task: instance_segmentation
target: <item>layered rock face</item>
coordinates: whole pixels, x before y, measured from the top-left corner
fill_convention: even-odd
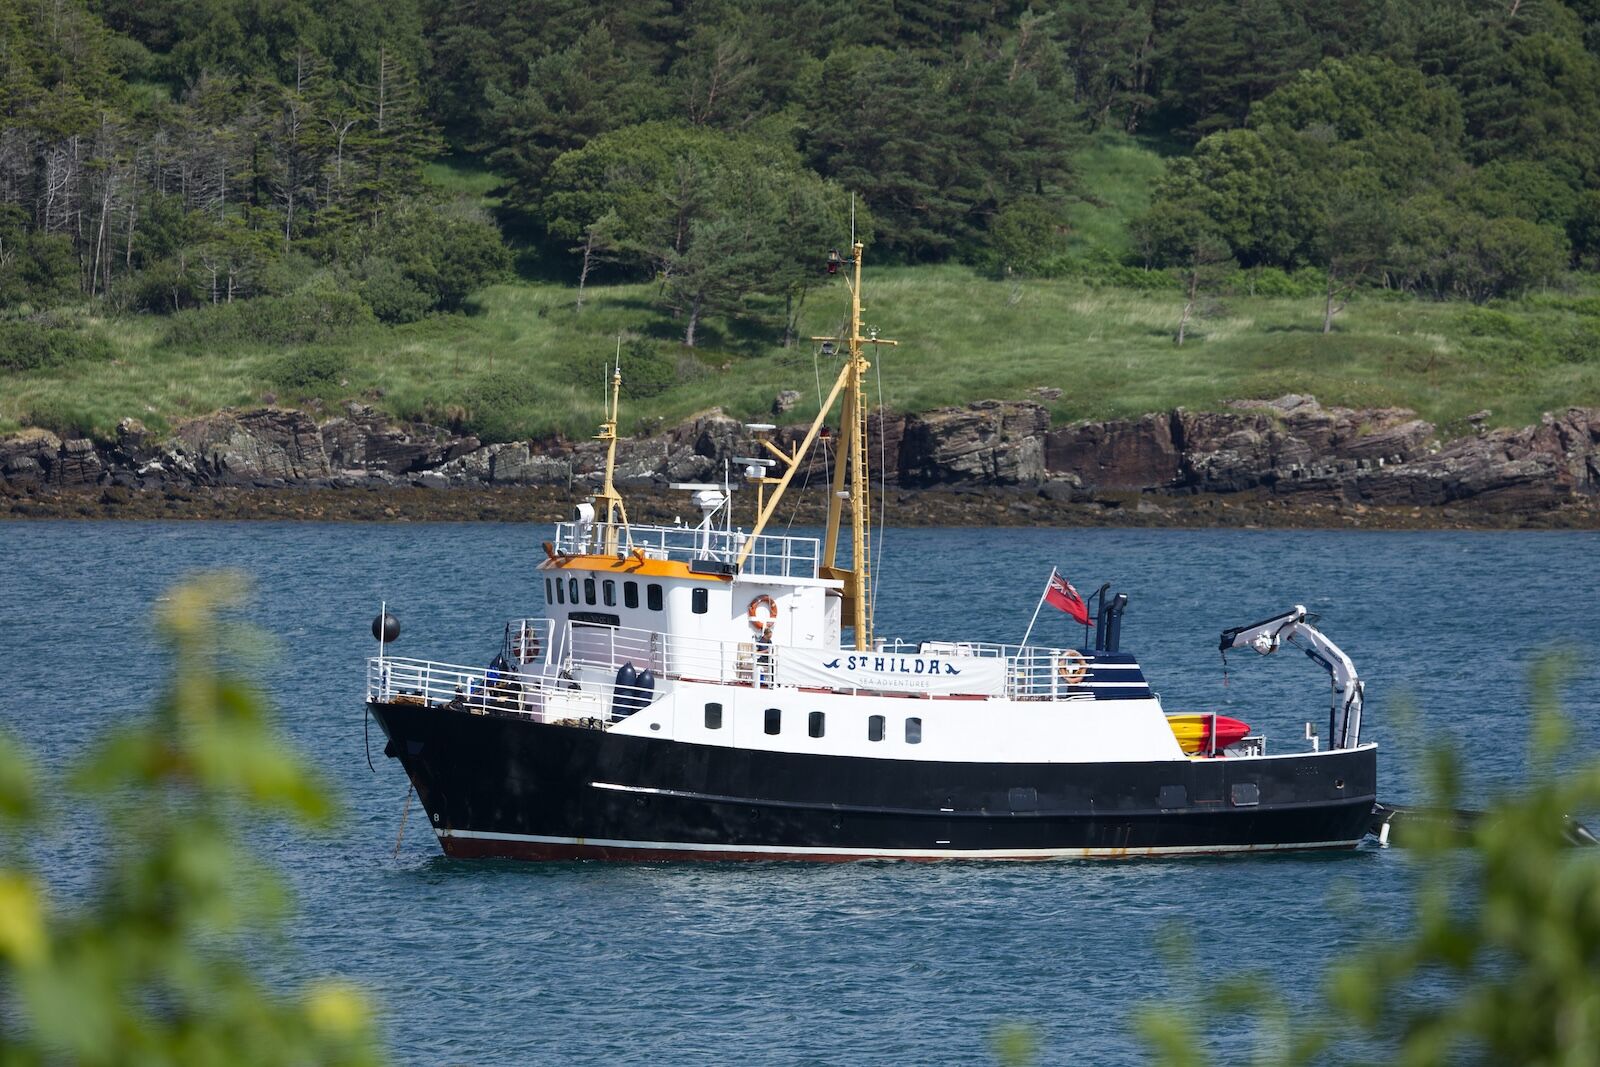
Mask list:
[[[1574,408],[1546,416],[1538,426],[1477,432],[1442,442],[1435,426],[1407,410],[1326,408],[1310,397],[1291,395],[1273,401],[1235,401],[1219,412],[1170,411],[1126,419],[1078,422],[1052,429],[1048,410],[1038,403],[989,401],[909,415],[876,411],[869,421],[867,444],[879,476],[908,488],[1032,488],[1054,497],[1090,498],[1098,494],[1245,494],[1332,503],[1427,506],[1469,501],[1493,509],[1534,510],[1600,494],[1600,410]],[[600,442],[530,441],[489,444],[422,423],[391,423],[368,406],[352,403],[339,416],[319,422],[303,411],[275,408],[220,412],[185,424],[162,441],[134,420],[124,420],[113,443],[64,440],[37,428],[0,439],[0,485],[11,493],[88,486],[162,487],[175,484],[236,486],[485,485],[585,487],[592,484],[605,459]],[[742,481],[741,459],[767,455],[744,424],[714,409],[656,434],[618,442],[616,478],[623,485]],[[812,449],[797,479],[815,484],[829,475],[838,441],[827,434]],[[771,435],[785,452],[798,447],[808,427],[786,424]]]

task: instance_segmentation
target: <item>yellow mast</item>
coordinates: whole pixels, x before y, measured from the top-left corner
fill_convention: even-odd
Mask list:
[[[835,464],[820,575],[845,582],[845,605],[859,651],[872,647],[872,608],[869,592],[871,565],[867,441],[867,420],[869,413],[864,394],[865,373],[871,365],[864,355],[865,345],[897,345],[896,341],[878,338],[874,329],[863,334],[861,291],[863,243],[857,241],[852,246],[853,280],[847,279],[851,295],[850,329],[846,337],[812,337],[813,341],[824,342],[824,353],[833,343],[846,345],[844,364],[832,390],[800,445],[789,455],[763,439],[762,444],[787,467],[782,475],[771,482],[776,488],[759,509],[758,519],[735,564],[741,565],[764,528],[800,462],[812,446],[829,411],[841,393],[844,397],[841,413],[841,440]],[[848,570],[837,565],[838,546],[844,500],[850,503],[852,563]]]
[[[596,515],[602,522],[602,553],[614,556],[618,551],[617,522],[619,515],[629,551],[632,549],[631,534],[623,500],[616,490],[613,481],[616,450],[621,377],[619,357],[611,381],[611,394],[609,410],[595,439],[606,443],[606,456],[602,488],[593,499],[604,506],[603,516]]]

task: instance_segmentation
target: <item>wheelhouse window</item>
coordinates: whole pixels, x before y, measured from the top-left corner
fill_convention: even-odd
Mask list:
[[[568,592],[571,603],[575,605],[579,603],[579,581],[577,577],[573,575],[568,582]]]
[[[631,609],[637,609],[639,605],[639,594],[638,583],[634,581],[626,581],[623,586],[624,602],[624,606]]]
[[[555,595],[555,602],[559,604],[565,604],[565,582],[558,578],[554,581]]]
[[[780,733],[782,712],[777,708],[767,708],[765,712],[764,732],[768,735],[776,735]]]
[[[692,611],[696,614],[706,614],[708,611],[708,590],[705,588],[694,588],[692,591]]]
[[[547,577],[544,582],[546,598],[546,603],[550,604],[555,602],[553,587],[553,583],[551,579]]]
[[[812,738],[822,738],[825,733],[825,713],[817,711],[809,713],[808,722],[808,735]]]
[[[871,715],[868,720],[868,740],[874,742],[880,742],[884,740],[886,721],[885,716],[879,715]]]
[[[663,611],[663,587],[658,583],[652,583],[647,586],[647,606],[650,611]]]
[[[608,579],[602,583],[602,593],[604,605],[608,607],[614,607],[616,603],[616,584],[614,580]]]
[[[905,720],[905,740],[907,744],[920,744],[922,739],[922,721],[920,717],[910,717]]]
[[[585,603],[591,606],[595,605],[597,601],[596,592],[596,581],[593,577],[584,579],[584,585]]]
[[[708,703],[704,704],[705,728],[709,730],[718,730],[722,728],[723,716],[723,705],[719,703]]]

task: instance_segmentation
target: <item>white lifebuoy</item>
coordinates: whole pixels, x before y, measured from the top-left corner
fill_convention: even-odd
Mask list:
[[[1080,682],[1086,675],[1088,667],[1087,658],[1075,650],[1068,650],[1057,659],[1057,668],[1059,676],[1069,685],[1074,685]]]
[[[770,639],[780,611],[775,601],[770,595],[762,594],[753,599],[750,603],[747,612],[748,618],[753,629],[764,639]]]

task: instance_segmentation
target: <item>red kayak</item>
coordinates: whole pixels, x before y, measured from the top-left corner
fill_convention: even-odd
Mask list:
[[[1230,717],[1205,713],[1168,714],[1167,720],[1183,751],[1190,754],[1206,753],[1225,749],[1246,737],[1250,731],[1248,724]],[[1215,728],[1215,742],[1214,747],[1211,736]]]

